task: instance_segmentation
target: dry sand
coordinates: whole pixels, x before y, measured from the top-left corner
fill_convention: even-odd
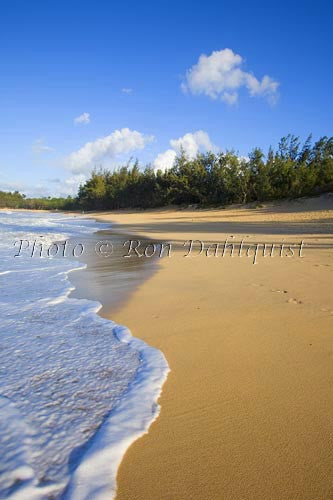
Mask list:
[[[178,243],[190,238],[218,242],[233,234],[237,243],[244,237],[253,242],[305,242],[303,257],[259,258],[256,265],[247,257],[183,257],[184,249],[160,261],[160,269],[137,289],[125,305],[110,313],[113,320],[129,327],[134,335],[163,351],[171,368],[160,402],[162,411],[147,434],[133,444],[126,454],[118,473],[118,500],[186,500],[191,499],[264,500],[327,500],[333,497],[333,197],[327,194],[321,198],[267,205],[256,209],[234,208],[223,210],[164,210],[99,214],[97,218],[118,223],[120,230]]]

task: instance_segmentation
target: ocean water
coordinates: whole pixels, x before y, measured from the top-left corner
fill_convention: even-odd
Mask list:
[[[17,258],[18,245],[13,242],[23,239],[31,242],[37,239],[47,247],[53,242],[74,238],[80,241],[104,226],[92,220],[60,214],[0,211],[0,475],[0,498],[21,499],[110,499],[114,497],[116,472],[123,455],[130,444],[147,430],[160,411],[157,400],[168,372],[168,365],[162,353],[131,336],[127,328],[97,316],[100,303],[68,296],[73,289],[69,275],[82,267],[82,263],[69,258],[31,257],[27,250]]]

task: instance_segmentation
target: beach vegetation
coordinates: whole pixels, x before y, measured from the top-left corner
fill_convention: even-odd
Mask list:
[[[210,152],[198,154],[195,158],[188,158],[183,150],[176,159],[172,168],[164,171],[160,170],[156,171],[149,165],[141,171],[136,162],[133,167],[127,166],[114,171],[99,169],[92,172],[90,179],[80,187],[77,199],[78,206],[85,210],[131,208],[151,208],[172,205],[224,206],[234,203],[239,204],[255,202],[258,207],[265,201],[315,195],[333,190],[333,138],[323,137],[312,145],[310,135],[302,147],[298,138],[291,135],[282,138],[276,150],[271,147],[266,155],[260,148],[254,148],[247,158],[241,157],[234,151],[216,153]]]
[[[293,135],[288,135],[281,139],[276,149],[270,148],[266,154],[258,147],[254,148],[247,157],[242,157],[235,151],[199,153],[193,158],[187,156],[184,150],[180,151],[171,168],[155,170],[150,164],[141,169],[137,160],[114,170],[99,168],[92,171],[88,180],[80,186],[76,198],[28,198],[16,191],[12,193],[0,192],[0,207],[61,210],[109,210],[131,208],[139,208],[146,209],[171,205],[186,206],[217,206],[222,207],[232,204],[254,203],[256,207],[260,207],[262,202],[283,199],[289,199],[322,194],[333,190],[333,137],[323,137],[313,143],[310,135],[302,146],[299,138]]]

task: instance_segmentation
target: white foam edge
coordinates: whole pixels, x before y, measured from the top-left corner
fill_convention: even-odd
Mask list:
[[[81,457],[77,467],[70,476],[64,492],[60,497],[64,500],[109,500],[114,499],[116,492],[116,477],[119,466],[128,448],[139,438],[148,432],[150,426],[158,417],[160,410],[160,406],[157,402],[162,392],[162,388],[170,370],[167,360],[161,351],[150,346],[143,341],[132,336],[131,331],[127,327],[115,324],[112,320],[103,319],[108,322],[113,323],[113,333],[120,341],[128,344],[140,354],[140,365],[126,392],[121,396],[121,400],[106,418],[104,422],[92,438],[91,442]],[[64,483],[42,486],[38,486],[32,470],[28,467],[26,471],[27,477],[21,486],[10,496],[10,500],[40,500],[64,488]],[[75,288],[70,284],[69,273],[84,270],[88,266],[82,263],[76,267],[56,273],[66,275],[67,281],[65,290],[59,295],[50,299],[46,298],[48,305],[55,305],[68,300],[80,301],[82,307],[85,302],[88,313],[97,314],[102,306],[99,302],[86,299],[70,299],[70,294]]]
[[[160,410],[160,406],[157,402],[161,394],[163,385],[170,370],[167,362],[162,352],[148,345],[144,342],[132,336],[128,328],[117,324],[113,330],[118,339],[133,346],[140,353],[141,363],[131,384],[119,403],[111,412],[94,436],[90,445],[81,458],[77,467],[70,477],[64,493],[60,495],[63,500],[112,500],[116,494],[116,479],[119,466],[128,448],[139,438],[148,432],[150,426],[158,417]],[[9,498],[13,500],[43,500],[64,488],[64,484],[54,484],[41,487],[37,485],[32,470],[26,469],[26,481]]]
[[[117,325],[114,329],[114,333],[121,342],[126,342],[139,351],[141,358],[141,364],[127,392],[121,401],[112,411],[95,435],[92,444],[83,456],[78,466],[72,475],[63,500],[109,500],[115,497],[116,491],[116,477],[119,466],[125,453],[132,443],[147,432],[151,424],[159,416],[160,408],[157,402],[161,394],[163,385],[170,370],[163,353],[131,335],[130,331],[125,326]]]
[[[122,394],[121,399],[92,438],[91,443],[83,454],[76,468],[70,476],[65,491],[60,497],[64,500],[112,500],[116,494],[116,477],[119,466],[128,448],[139,438],[148,432],[150,426],[158,417],[160,410],[160,406],[157,402],[162,392],[162,388],[170,370],[167,360],[161,351],[150,346],[143,341],[132,336],[128,328],[103,318],[107,322],[113,323],[113,333],[120,342],[126,343],[138,352],[140,357],[140,365],[126,392]],[[39,487],[35,478],[31,478],[10,496],[10,500],[41,500],[50,495],[61,488],[61,483]],[[72,299],[68,297],[75,287],[71,286],[68,275],[72,272],[86,269],[86,264],[58,273],[67,275],[68,282],[66,290],[58,296],[48,301],[49,306],[68,300],[80,301],[81,305],[85,303],[89,313],[97,314],[102,306],[99,302],[86,299]]]

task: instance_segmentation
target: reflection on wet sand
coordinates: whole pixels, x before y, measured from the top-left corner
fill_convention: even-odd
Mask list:
[[[70,281],[76,287],[70,296],[98,301],[103,305],[100,314],[104,317],[112,317],[112,312],[121,305],[140,284],[158,269],[159,251],[150,257],[139,258],[135,251],[131,251],[131,258],[126,258],[132,241],[136,242],[138,237],[124,233],[118,233],[112,230],[104,230],[85,237],[84,245],[85,249],[83,256],[78,259],[87,265],[86,269],[71,273]],[[151,249],[150,241],[146,238],[140,240],[140,250]],[[133,244],[132,249],[137,245]]]

